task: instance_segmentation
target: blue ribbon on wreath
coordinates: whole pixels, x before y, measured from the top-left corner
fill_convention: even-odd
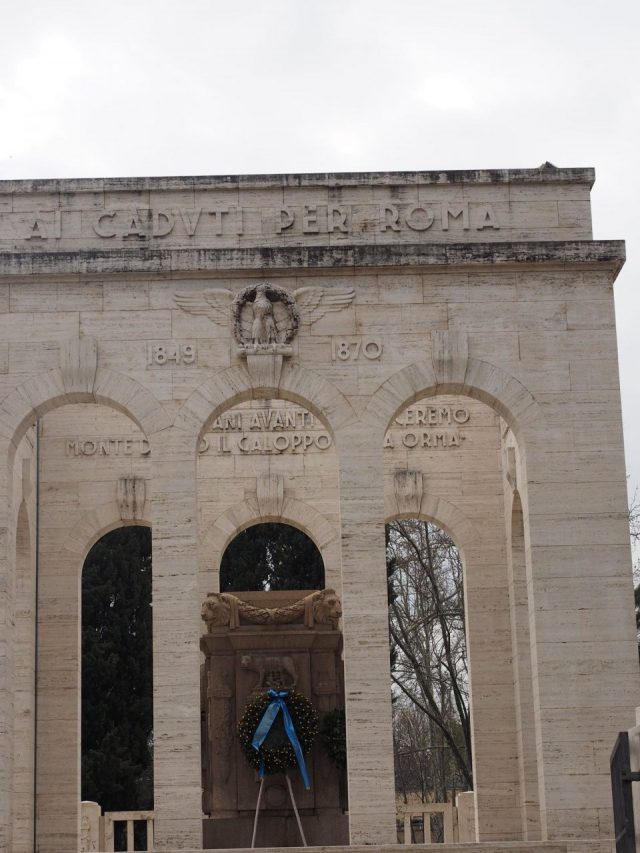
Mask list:
[[[310,782],[301,745],[299,741],[293,721],[286,703],[286,699],[289,691],[285,690],[281,691],[270,689],[267,696],[272,700],[266,709],[255,731],[251,744],[254,749],[259,752],[279,713],[282,712],[285,731],[294,751],[297,761],[306,789],[310,790]],[[261,778],[265,775],[264,768],[264,762],[262,754],[259,772]]]

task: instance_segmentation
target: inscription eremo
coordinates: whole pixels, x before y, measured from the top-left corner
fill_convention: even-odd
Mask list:
[[[401,447],[408,449],[439,449],[460,448],[466,437],[465,433],[459,428],[470,421],[471,413],[466,407],[451,405],[442,406],[416,405],[406,409],[395,419],[393,427],[385,434],[384,449],[394,449]]]

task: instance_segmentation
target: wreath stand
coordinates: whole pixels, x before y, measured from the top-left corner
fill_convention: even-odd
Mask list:
[[[304,847],[308,847],[304,833],[301,821],[295,800],[291,783],[288,773],[284,771],[285,778],[300,834]],[[257,831],[259,813],[264,784],[264,776],[261,776],[253,827],[253,831],[251,845],[251,849],[255,849],[255,843]]]

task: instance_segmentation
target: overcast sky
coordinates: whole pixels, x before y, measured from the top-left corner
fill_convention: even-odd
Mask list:
[[[640,295],[636,286],[640,270],[639,160],[640,114],[639,85],[640,3],[635,0],[421,0],[172,0],[112,0],[100,4],[83,0],[4,0],[0,5],[3,44],[0,53],[0,178],[30,178],[213,174],[267,172],[535,167],[548,160],[559,166],[595,166],[598,178],[592,195],[595,238],[626,238],[628,261],[616,284],[618,327],[627,458],[631,489],[640,483]]]

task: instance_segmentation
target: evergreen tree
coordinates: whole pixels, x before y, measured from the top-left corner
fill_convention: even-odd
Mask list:
[[[98,802],[104,810],[151,809],[153,805],[152,731],[153,723],[152,687],[151,537],[151,530],[143,527],[124,527],[105,535],[91,550],[85,562],[82,583],[82,798]]]
[[[324,565],[319,551],[311,539],[299,530],[289,525],[278,523],[262,523],[248,528],[239,534],[228,546],[221,561],[220,576],[220,591],[237,591],[319,589],[324,588]]]

